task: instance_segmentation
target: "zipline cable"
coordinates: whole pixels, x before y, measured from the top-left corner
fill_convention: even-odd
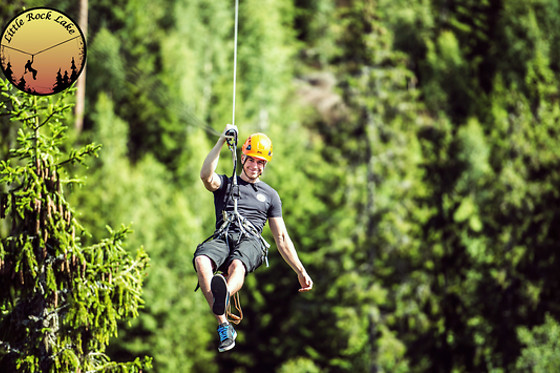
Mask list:
[[[236,0],[235,7],[235,13],[234,36],[234,49],[233,82],[233,97],[232,120],[232,125],[236,126],[235,125],[235,121],[236,87],[236,81],[237,59],[237,51],[238,29],[238,16],[239,0]]]
[[[236,0],[235,7],[234,34],[234,47],[233,70],[233,88],[232,119],[231,125],[235,126],[236,89],[236,79],[237,61],[238,27],[239,0]],[[206,131],[210,135],[215,136],[219,136],[222,134],[206,122],[202,120],[189,110],[182,108],[179,109],[186,119],[196,126]],[[228,144],[231,150],[231,146],[237,147],[237,130],[232,128],[226,135],[228,138]],[[233,162],[237,162],[235,158]],[[25,53],[27,52],[21,51]]]
[[[82,37],[79,35],[77,36],[69,39],[46,48],[35,53],[32,53],[25,51],[6,45],[2,44],[2,48],[3,47],[14,50],[27,55],[34,56],[38,55],[46,51],[76,39]]]
[[[239,196],[239,188],[237,184],[236,170],[237,162],[236,152],[237,148],[238,133],[235,124],[235,114],[236,92],[236,81],[237,59],[238,30],[239,0],[236,0],[235,5],[234,37],[233,79],[233,83],[232,124],[233,128],[228,131],[225,135],[229,135],[227,141],[233,157],[233,173],[232,178],[233,184],[231,192],[234,202],[234,212],[237,216],[238,211],[237,208],[237,200]]]
[[[238,38],[238,20],[239,0],[236,0],[235,5],[234,39],[234,50],[233,73],[233,87],[232,118],[232,123],[233,128],[228,131],[230,138],[227,140],[229,149],[232,153],[233,162],[232,183],[229,197],[233,199],[234,205],[234,215],[241,227],[243,226],[238,210],[239,187],[237,181],[237,176],[236,172],[237,166],[237,151],[238,133],[235,124],[236,91],[237,50]],[[231,303],[226,312],[228,320],[238,325],[243,320],[243,314],[239,298],[239,293],[234,294],[235,307],[240,313],[239,317],[231,312]]]

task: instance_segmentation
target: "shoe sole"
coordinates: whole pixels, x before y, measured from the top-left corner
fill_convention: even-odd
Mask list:
[[[212,278],[211,283],[211,289],[214,299],[214,301],[212,309],[214,314],[219,315],[224,315],[225,313],[228,299],[228,295],[227,284],[224,277],[220,275],[217,275]]]
[[[235,340],[238,332],[234,331],[233,338],[233,343],[227,347],[219,348],[218,349],[219,352],[223,352],[228,351],[234,348],[235,346]]]

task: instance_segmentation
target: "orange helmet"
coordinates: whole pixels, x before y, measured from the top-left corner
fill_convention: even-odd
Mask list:
[[[264,160],[268,162],[271,160],[273,147],[272,146],[272,142],[265,134],[261,133],[254,133],[248,137],[242,147],[242,153],[248,156],[258,159]]]

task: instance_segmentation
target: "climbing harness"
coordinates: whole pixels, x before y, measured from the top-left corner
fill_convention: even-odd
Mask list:
[[[240,214],[238,208],[238,200],[240,196],[239,187],[237,180],[237,136],[237,131],[231,128],[226,134],[228,147],[232,154],[233,162],[233,172],[231,178],[228,180],[223,204],[224,208],[222,211],[223,222],[217,230],[202,243],[204,243],[210,240],[224,237],[229,246],[229,233],[230,229],[234,224],[240,231],[236,244],[239,244],[242,237],[246,235],[257,238],[260,242],[263,248],[263,259],[267,267],[269,267],[268,256],[268,250],[271,246],[262,236],[256,227],[247,219]],[[233,211],[229,212],[225,209],[230,199],[233,201]]]
[[[260,241],[263,252],[263,258],[267,267],[269,267],[268,256],[268,250],[271,246],[262,236],[254,225],[239,213],[238,208],[238,200],[240,195],[236,172],[237,168],[237,131],[231,128],[226,134],[228,147],[232,153],[233,163],[233,171],[231,179],[227,186],[224,198],[224,209],[222,210],[223,222],[219,229],[212,235],[205,242],[212,238],[216,239],[224,236],[226,243],[229,247],[229,231],[233,224],[240,230],[236,244],[239,244],[242,237],[246,235],[254,237]],[[239,324],[243,318],[243,314],[239,298],[239,291],[233,297],[235,307],[239,313],[239,317],[232,312],[231,303],[228,305],[226,314],[229,321],[235,324]],[[230,199],[233,200],[233,212],[226,211],[226,206]]]
[[[238,210],[238,200],[240,196],[239,187],[237,180],[236,170],[237,166],[237,130],[231,130],[231,136],[228,140],[228,147],[232,153],[233,163],[233,173],[231,179],[231,183],[228,183],[229,191],[225,192],[224,209],[222,212],[223,219],[224,221],[221,227],[218,229],[216,237],[218,237],[225,233],[227,238],[228,231],[232,223],[236,223],[241,232],[237,244],[243,235],[247,235],[255,237],[259,239],[263,247],[263,258],[267,267],[269,267],[268,258],[268,249],[270,248],[270,244],[264,239],[256,227],[247,219],[240,214]],[[228,213],[225,208],[229,199],[233,199],[233,212]]]

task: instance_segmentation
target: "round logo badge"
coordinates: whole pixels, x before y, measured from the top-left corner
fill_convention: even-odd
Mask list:
[[[258,193],[256,196],[257,200],[261,202],[266,202],[266,196],[264,194]]]
[[[21,90],[34,95],[50,95],[61,91],[69,87],[75,82],[85,66],[86,58],[86,43],[84,35],[79,27],[70,17],[55,9],[41,7],[27,10],[19,14],[6,25],[1,36],[0,53],[0,60],[2,69],[5,76],[11,83]]]

